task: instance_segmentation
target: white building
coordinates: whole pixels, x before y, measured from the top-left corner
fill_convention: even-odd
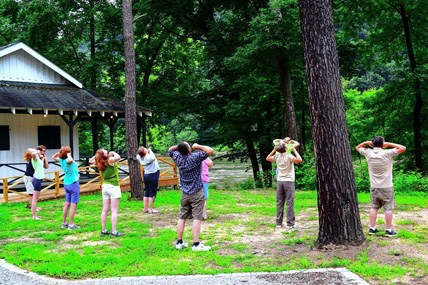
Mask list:
[[[47,156],[50,162],[51,157],[62,146],[67,145],[71,146],[74,158],[79,160],[79,148],[77,122],[81,120],[105,120],[112,129],[119,117],[124,117],[124,103],[110,99],[94,91],[85,89],[80,82],[50,61],[23,43],[18,43],[0,47],[0,178],[18,175],[22,175],[25,170],[25,164],[23,160],[23,154],[28,147],[35,147],[42,144],[47,147]],[[151,111],[147,109],[138,107],[138,122],[144,126],[144,116],[151,116]],[[58,169],[57,165],[51,164],[48,171]]]

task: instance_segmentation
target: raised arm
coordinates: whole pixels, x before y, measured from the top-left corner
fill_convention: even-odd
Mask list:
[[[172,146],[169,148],[169,151],[176,151],[178,146],[176,145]]]
[[[90,157],[89,163],[90,165],[94,165],[95,163],[95,157],[94,155],[91,159]]]
[[[74,162],[74,160],[72,156],[71,157],[71,153],[67,153],[67,164],[70,164]]]
[[[292,163],[297,163],[297,164],[302,162],[302,159],[300,155],[294,147],[293,146],[292,150],[295,156],[292,161],[294,162]]]
[[[121,159],[120,155],[117,153],[113,151],[110,151],[108,155],[109,156],[108,161],[108,163],[112,165],[113,164]]]
[[[212,160],[208,157],[206,160],[205,160],[208,167],[209,168],[211,168],[213,165],[214,164]]]
[[[208,146],[202,145],[200,145],[196,143],[195,142],[192,146],[193,151],[194,150],[198,149],[207,153],[209,156],[213,154],[214,150],[214,149]]]
[[[276,152],[276,151],[274,148],[268,155],[266,158],[266,161],[271,162],[275,161],[274,160],[274,156]]]
[[[59,161],[59,154],[61,153],[58,152],[56,153],[53,155],[52,154],[52,159],[57,162]]]
[[[373,147],[373,145],[372,141],[365,141],[361,143],[354,148],[359,152],[359,150],[360,148]]]
[[[406,151],[406,147],[402,145],[394,143],[388,142],[384,142],[383,147],[384,148],[393,148],[397,149],[398,154],[404,153]]]

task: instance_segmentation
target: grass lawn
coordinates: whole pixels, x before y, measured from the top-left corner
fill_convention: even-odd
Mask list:
[[[299,226],[298,230],[275,229],[275,190],[266,190],[211,190],[208,205],[208,220],[203,222],[201,240],[214,248],[208,252],[192,252],[190,248],[180,251],[175,249],[177,219],[180,194],[179,190],[163,190],[158,193],[156,207],[162,213],[156,214],[143,214],[141,201],[127,200],[129,193],[124,193],[120,205],[118,228],[126,236],[118,238],[100,236],[101,194],[82,196],[77,210],[75,222],[83,228],[73,231],[60,228],[63,200],[54,200],[38,203],[44,209],[39,214],[42,220],[38,221],[31,220],[31,213],[22,203],[0,204],[0,258],[21,268],[40,274],[69,279],[153,275],[214,274],[220,273],[276,271],[329,267],[346,267],[372,284],[427,284],[428,280],[428,195],[419,193],[396,195],[397,204],[394,219],[394,229],[400,231],[396,238],[385,237],[382,233],[377,236],[367,236],[366,242],[360,247],[329,246],[321,250],[315,249],[314,245],[318,232],[317,195],[314,191],[297,191],[295,203],[296,221]],[[359,197],[361,216],[364,229],[367,232],[369,193],[361,193]],[[184,239],[191,244],[191,220],[186,226]],[[383,212],[380,212],[378,229],[383,230]]]

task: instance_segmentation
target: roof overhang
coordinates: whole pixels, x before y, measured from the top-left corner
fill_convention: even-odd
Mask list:
[[[109,97],[97,92],[88,89],[71,86],[47,84],[39,84],[11,82],[0,81],[0,113],[25,114],[61,115],[68,114],[73,114],[82,118],[99,117],[125,117],[125,102]],[[142,116],[152,116],[152,111],[143,107],[137,106],[137,115]]]

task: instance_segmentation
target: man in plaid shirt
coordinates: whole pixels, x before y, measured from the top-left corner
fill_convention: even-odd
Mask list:
[[[189,244],[183,241],[182,236],[184,231],[186,219],[193,217],[192,231],[193,233],[193,242],[192,251],[206,251],[212,248],[201,243],[200,244],[199,237],[201,226],[201,221],[203,217],[204,196],[203,186],[201,176],[202,162],[215,151],[210,147],[194,143],[191,148],[187,142],[181,142],[180,144],[170,147],[167,154],[172,157],[179,169],[180,183],[182,191],[182,195],[180,201],[180,208],[179,219],[177,225],[177,234],[178,238],[176,246],[177,249],[182,249],[187,247]],[[194,152],[191,150],[199,150]]]

